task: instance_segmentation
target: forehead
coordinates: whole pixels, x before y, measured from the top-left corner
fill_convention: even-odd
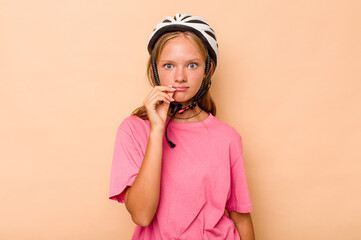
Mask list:
[[[200,53],[198,48],[197,48],[196,44],[186,37],[182,35],[180,35],[168,41],[167,42],[164,46],[160,55],[160,60],[165,59],[163,58],[180,59],[185,59],[198,58],[202,59],[201,53]]]

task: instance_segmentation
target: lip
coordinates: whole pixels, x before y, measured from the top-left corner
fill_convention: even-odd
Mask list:
[[[178,91],[184,91],[188,89],[190,87],[174,87],[173,85],[173,89],[174,88]]]

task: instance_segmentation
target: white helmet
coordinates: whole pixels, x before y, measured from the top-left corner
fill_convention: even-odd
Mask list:
[[[197,16],[193,16],[189,14],[181,14],[177,13],[173,18],[169,16],[164,18],[162,22],[157,25],[154,29],[149,39],[148,46],[148,51],[151,55],[155,42],[163,34],[168,32],[183,31],[189,31],[194,33],[200,38],[207,48],[210,56],[217,66],[218,50],[218,44],[216,38],[215,32],[205,20],[201,17]]]

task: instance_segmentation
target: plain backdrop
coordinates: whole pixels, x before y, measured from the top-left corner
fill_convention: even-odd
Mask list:
[[[46,240],[81,239],[94,240],[131,239],[135,225],[124,205],[108,199],[111,164],[116,131],[121,121],[142,103],[151,88],[146,78],[147,42],[154,26],[165,17],[179,12],[203,16],[216,32],[219,45],[219,62],[210,91],[217,104],[217,118],[235,127],[243,138],[247,176],[254,209],[252,213],[257,240],[316,240],[361,239],[361,175],[361,94],[361,2],[357,0],[349,1],[292,0],[234,1],[176,1],[56,0],[0,0],[0,240],[20,240],[27,239]]]

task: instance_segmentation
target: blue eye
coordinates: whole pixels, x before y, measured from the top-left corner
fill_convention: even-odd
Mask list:
[[[190,69],[191,67],[192,69],[197,67],[197,64],[195,63],[190,63],[189,65]]]
[[[171,69],[173,67],[172,64],[166,64],[164,65],[166,69]]]

